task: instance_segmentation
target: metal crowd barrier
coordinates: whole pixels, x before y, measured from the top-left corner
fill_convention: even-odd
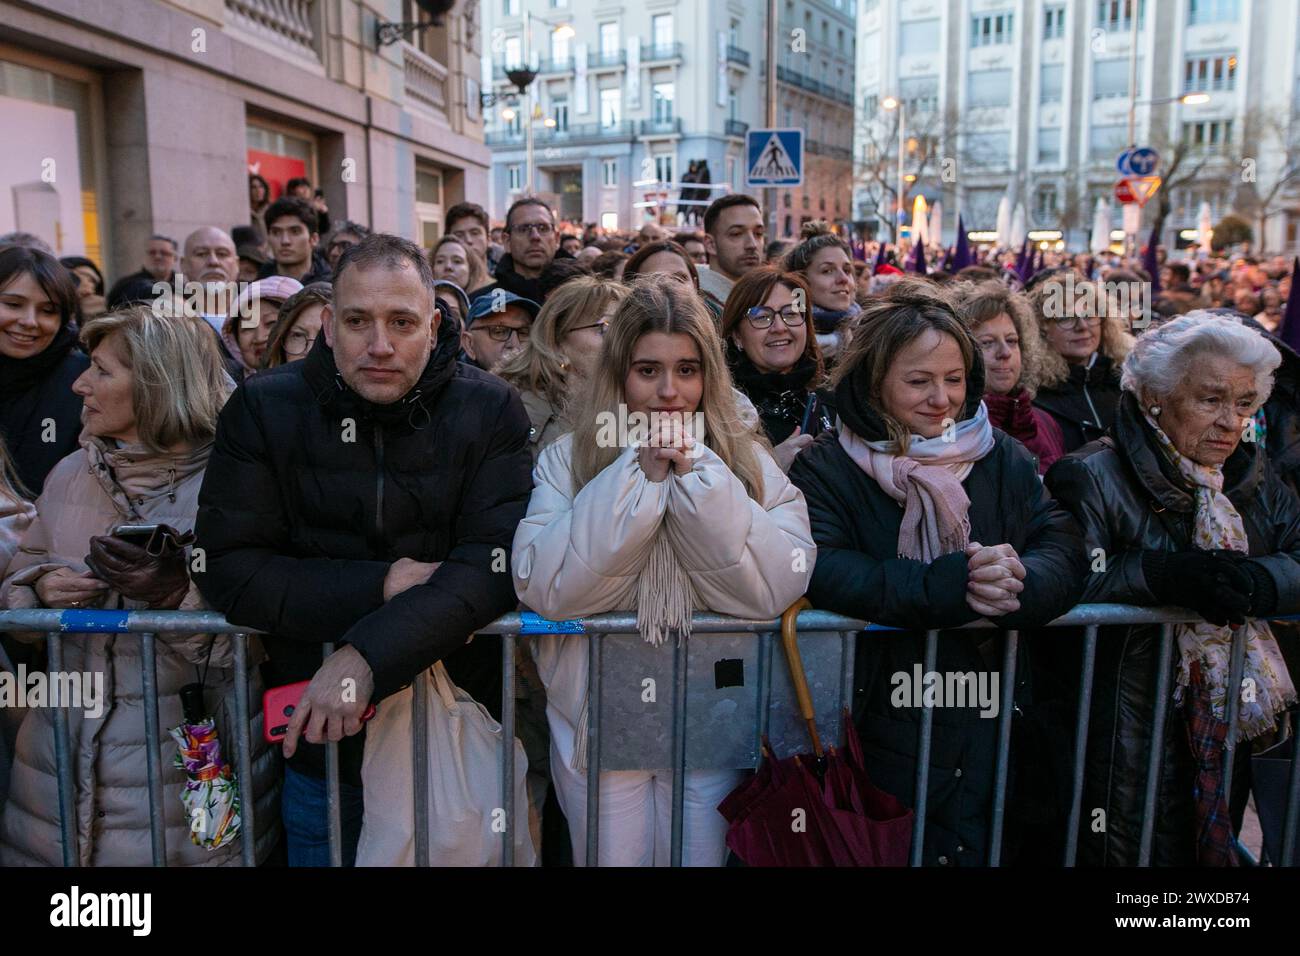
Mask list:
[[[50,672],[63,671],[65,633],[140,633],[142,648],[142,671],[153,866],[166,866],[166,839],[155,660],[157,636],[200,633],[231,634],[234,643],[235,717],[235,768],[240,782],[252,781],[252,729],[247,660],[249,631],[228,623],[219,613],[198,611],[92,611],[35,609],[0,611],[0,631],[45,632]],[[1175,624],[1199,620],[1184,611],[1110,604],[1079,605],[1047,626],[1084,628],[1073,754],[1072,790],[1063,865],[1075,866],[1081,817],[1087,737],[1099,626],[1135,624],[1160,624],[1159,659],[1172,659]],[[595,615],[580,622],[589,643],[589,708],[586,864],[595,867],[599,857],[599,787],[590,784],[597,779],[601,753],[601,648],[605,635],[637,633],[634,612]],[[1004,635],[988,865],[1000,866],[1006,806],[1018,632],[1009,629]],[[671,865],[681,865],[685,762],[686,669],[684,643],[674,647]],[[412,714],[415,794],[415,865],[429,867],[427,770],[427,697],[422,682],[414,683]],[[66,707],[58,707],[54,719],[63,865],[78,866],[69,717]],[[527,630],[522,614],[504,615],[478,633],[501,635],[503,676],[502,723],[504,741],[513,741],[515,720],[515,650],[518,634]],[[922,863],[933,727],[933,706],[924,705],[919,726],[911,866]],[[1138,865],[1150,866],[1163,747],[1151,746],[1145,775]],[[341,808],[337,743],[326,743],[327,807],[331,866],[342,865]],[[899,630],[810,609],[797,615],[800,632],[840,632],[849,648],[856,633]],[[750,633],[777,640],[780,620],[747,620],[706,613],[694,615],[693,634]],[[1280,856],[1284,864],[1294,856],[1300,815],[1300,750],[1290,762]],[[502,835],[502,866],[514,865],[514,747],[502,747],[501,795],[509,819]],[[242,793],[241,857],[244,866],[255,866],[255,795]],[[1240,695],[1228,695],[1224,772],[1226,793],[1230,793]],[[1171,668],[1157,670],[1153,727],[1163,726],[1169,708]],[[1244,667],[1244,631],[1234,633],[1228,687],[1240,686]],[[926,631],[924,669],[935,671],[940,630]],[[760,667],[760,701],[770,699],[772,667]],[[995,625],[981,620],[968,627],[992,629]],[[755,737],[765,732],[766,706]],[[851,655],[845,665],[845,682],[851,678]],[[322,648],[326,656],[335,649],[328,643]]]

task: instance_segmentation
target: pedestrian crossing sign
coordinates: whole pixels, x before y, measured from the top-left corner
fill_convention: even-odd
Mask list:
[[[745,183],[747,187],[802,186],[804,158],[804,130],[797,128],[781,128],[777,129],[754,129],[747,132],[747,158]]]

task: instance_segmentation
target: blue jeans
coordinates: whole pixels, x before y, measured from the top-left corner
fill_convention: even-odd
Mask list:
[[[283,824],[286,836],[288,863],[289,867],[326,867],[330,865],[326,784],[325,780],[302,774],[287,766],[281,799]],[[343,867],[355,866],[363,813],[362,787],[340,782],[340,807]]]

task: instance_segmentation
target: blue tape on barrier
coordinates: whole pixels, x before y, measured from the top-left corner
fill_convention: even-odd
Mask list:
[[[129,610],[85,610],[65,609],[59,616],[61,632],[104,633],[123,633],[128,631]]]
[[[520,611],[521,624],[519,633],[523,635],[544,634],[583,634],[585,631],[581,620],[572,620],[554,621],[543,618],[534,612]]]

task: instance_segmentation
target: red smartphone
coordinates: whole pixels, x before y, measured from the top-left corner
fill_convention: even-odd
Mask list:
[[[264,739],[270,744],[282,743],[285,738],[290,720],[302,696],[310,681],[305,680],[291,684],[267,689],[263,696],[263,713]],[[361,717],[362,722],[370,720],[375,714],[375,705],[371,703]]]

